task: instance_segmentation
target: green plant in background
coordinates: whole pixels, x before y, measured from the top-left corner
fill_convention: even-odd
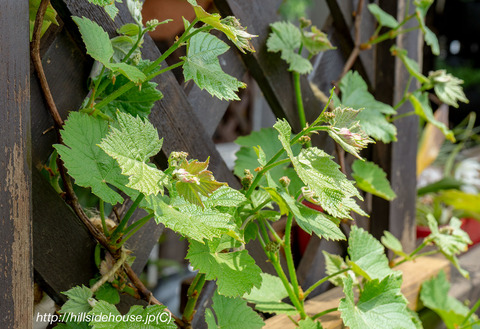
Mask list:
[[[382,244],[361,228],[352,225],[347,259],[325,253],[328,274],[303,292],[296,276],[291,244],[293,220],[305,231],[328,240],[347,239],[338,224],[352,219],[352,213],[367,215],[355,201],[363,197],[329,154],[311,144],[311,135],[324,131],[345,150],[360,159],[353,165],[354,176],[360,188],[390,200],[395,196],[382,170],[373,163],[362,162],[361,151],[375,140],[395,141],[395,130],[391,122],[396,108],[376,101],[368,92],[364,81],[355,73],[348,73],[340,83],[341,98],[333,94],[315,120],[307,125],[304,113],[300,87],[300,75],[311,71],[311,63],[301,55],[304,48],[311,56],[332,47],[324,34],[304,20],[300,29],[289,23],[274,23],[267,45],[271,51],[280,52],[293,74],[299,117],[303,129],[295,135],[287,120],[277,120],[272,129],[265,129],[242,139],[235,171],[242,179],[243,189],[236,190],[217,180],[208,169],[209,159],[189,159],[185,152],[172,152],[168,159],[168,166],[162,170],[149,160],[161,150],[163,140],[148,119],[151,108],[163,96],[151,78],[181,66],[186,80],[191,80],[217,98],[231,100],[238,99],[236,92],[246,85],[222,71],[218,59],[229,47],[209,31],[220,30],[242,51],[253,51],[249,41],[254,35],[247,33],[236,18],[207,13],[193,0],[189,0],[197,15],[192,23],[185,22],[185,31],[163,55],[154,61],[142,60],[141,50],[144,34],[167,22],[150,21],[143,25],[139,0],[126,0],[135,22],[120,27],[118,37],[111,39],[98,24],[84,17],[72,17],[78,26],[88,54],[98,62],[91,79],[91,91],[79,111],[71,112],[61,131],[62,143],[54,146],[65,166],[77,185],[88,188],[99,198],[100,232],[91,231],[100,243],[94,257],[101,273],[91,281],[91,287],[74,287],[64,294],[69,298],[60,311],[63,315],[87,313],[91,318],[82,322],[69,320],[58,326],[65,328],[190,328],[198,299],[206,280],[215,280],[217,287],[212,306],[204,314],[209,328],[232,327],[261,328],[264,324],[259,315],[246,305],[249,301],[260,311],[268,313],[287,313],[298,328],[321,328],[321,317],[337,308],[309,316],[304,307],[305,300],[315,288],[328,280],[343,287],[345,294],[338,307],[345,324],[351,328],[416,328],[416,318],[407,308],[407,303],[400,291],[401,273],[391,269]],[[105,314],[117,316],[118,291],[144,298],[155,305],[145,307],[133,306],[126,316],[161,319],[162,314],[171,315],[128,270],[132,259],[124,243],[152,218],[189,240],[187,259],[198,272],[187,292],[188,301],[181,318],[173,317],[173,321],[139,322],[99,321],[95,316]],[[447,229],[438,229],[432,221],[432,234],[412,253],[406,255],[397,239],[387,232],[381,242],[404,259],[393,266],[429,253],[419,253],[426,245],[432,244],[458,267],[456,255],[465,249],[470,241],[454,220]],[[278,276],[264,274],[244,246],[254,238],[259,241]],[[437,88],[451,103],[460,98],[457,86],[436,75],[422,82],[425,88]],[[116,226],[110,228],[105,213],[106,204],[121,204],[125,201],[120,191],[134,202]],[[185,45],[188,52],[178,63],[163,68],[161,64],[174,50]],[[281,239],[271,225],[282,216],[286,217],[285,235]],[[90,0],[93,4],[102,5],[113,18],[117,9],[111,1]],[[129,220],[137,207],[148,211],[145,217],[129,225]],[[370,7],[379,17],[380,25],[394,25],[377,7]],[[320,206],[325,212],[319,212],[303,205],[303,199]],[[423,96],[406,93],[403,101],[417,99],[422,106]],[[280,264],[281,249],[285,252],[288,276]],[[403,22],[391,28],[396,36],[402,32]],[[68,189],[69,177],[63,176],[63,187]],[[409,63],[406,55],[396,48],[404,61]],[[417,5],[420,13],[427,8],[422,3]],[[327,110],[332,99],[338,107]],[[359,291],[359,301],[354,300],[354,291]],[[385,37],[376,35],[371,44]],[[287,296],[291,303],[283,302]]]

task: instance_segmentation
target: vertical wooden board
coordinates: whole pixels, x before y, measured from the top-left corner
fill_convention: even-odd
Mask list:
[[[384,230],[389,230],[400,239],[406,251],[412,251],[415,247],[416,179],[416,157],[418,134],[418,119],[415,115],[395,121],[398,141],[388,145],[377,143],[373,149],[373,160],[385,170],[397,197],[391,203],[377,197],[372,197],[371,233],[378,238],[382,236]],[[401,62],[390,54],[390,49],[392,42],[387,41],[377,46],[376,89],[376,98],[384,103],[394,104],[402,98],[409,75]],[[398,39],[399,46],[407,49],[410,58],[421,62],[421,55],[422,47],[418,45],[421,38],[418,32],[401,35]],[[405,9],[405,1],[393,2],[385,1],[379,3],[383,9],[395,17],[403,17]],[[414,111],[410,103],[405,103],[398,110],[398,114]],[[415,84],[411,83],[410,92],[415,88]],[[410,10],[414,10],[411,5]]]
[[[0,3],[0,147],[0,161],[2,170],[0,172],[0,322],[0,328],[32,329],[33,299],[33,281],[31,219],[31,184],[30,127],[30,103],[29,90],[30,86],[29,69],[29,46],[28,1],[5,0]]]
[[[278,13],[278,8],[282,2],[281,0],[250,1],[219,0],[215,0],[215,4],[221,12],[222,16],[233,15],[239,19],[242,25],[247,27],[248,32],[259,36],[251,40],[256,52],[256,53],[241,55],[248,69],[259,85],[272,110],[278,118],[287,118],[295,131],[299,129],[299,124],[294,93],[292,75],[287,70],[287,66],[278,53],[268,53],[266,45],[266,41],[271,31],[270,24],[282,20]],[[320,104],[314,96],[305,76],[302,76],[302,91],[307,121],[312,122],[318,115],[322,108]]]

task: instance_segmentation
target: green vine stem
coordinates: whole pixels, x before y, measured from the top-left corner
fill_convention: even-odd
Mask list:
[[[151,213],[138,220],[129,226],[124,230],[124,235],[121,240],[117,245],[117,246],[121,246],[132,236],[147,223],[150,219],[154,217],[154,213]]]
[[[321,279],[315,283],[304,292],[304,298],[306,299],[309,294],[319,286],[323,283],[332,278],[336,276],[351,270],[351,268],[349,267],[327,276]]]
[[[461,326],[464,326],[473,314],[480,306],[480,299],[479,299],[470,310],[467,314],[464,320],[461,324]]]
[[[187,292],[188,300],[183,313],[183,319],[187,324],[187,328],[191,328],[191,322],[195,313],[195,307],[204,285],[206,281],[205,274],[201,273],[197,273],[194,279]]]
[[[116,240],[124,233],[124,229],[134,212],[138,207],[141,202],[144,198],[144,196],[141,192],[137,197],[134,202],[130,207],[126,214],[124,216],[122,220],[116,228],[112,234],[111,239],[113,243],[116,243]]]
[[[468,323],[459,327],[457,328],[460,329],[464,329],[471,328],[474,326],[472,325],[480,324],[480,320],[475,321],[470,323]]]
[[[100,198],[99,205],[99,209],[100,215],[103,231],[106,237],[109,237],[109,232],[106,223],[104,205],[104,201],[101,199]]]
[[[297,298],[298,298],[300,303],[303,303],[303,296],[300,295],[300,286],[299,286],[292,252],[291,247],[291,231],[293,223],[293,214],[289,212],[287,219],[285,230],[284,243],[284,248],[287,264],[288,269],[290,277],[290,280]]]
[[[324,311],[318,313],[313,316],[312,315],[312,320],[316,320],[316,319],[320,318],[320,317],[333,312],[338,311],[338,307],[333,308],[329,309],[328,309]]]

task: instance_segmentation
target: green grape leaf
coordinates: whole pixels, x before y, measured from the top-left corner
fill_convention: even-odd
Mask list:
[[[236,157],[234,169],[234,174],[240,177],[244,177],[244,170],[247,169],[252,173],[254,173],[256,168],[260,166],[254,147],[258,148],[259,147],[263,150],[267,159],[271,158],[283,147],[277,137],[278,133],[274,128],[270,127],[271,128],[263,128],[258,131],[254,131],[250,135],[238,137],[234,142],[242,147],[236,153]],[[293,195],[303,186],[303,182],[299,179],[294,170],[286,164],[277,166],[268,171],[270,173],[272,180],[278,181],[281,177],[286,176],[291,179],[288,189]],[[297,156],[301,149],[301,145],[297,144],[292,146],[292,153]],[[283,154],[277,159],[280,161],[288,158],[287,154]],[[266,185],[266,180],[263,176],[259,185]],[[261,203],[260,201],[257,205]]]
[[[386,120],[385,115],[391,115],[397,113],[390,105],[377,101],[368,91],[368,87],[366,83],[358,73],[350,70],[342,79],[339,87],[342,94],[342,99],[335,101],[335,106],[350,107],[356,109],[361,109],[355,119],[358,120],[363,131],[377,140],[380,140],[386,143],[396,140],[396,130],[395,126]]]
[[[233,217],[227,213],[224,213],[212,208],[202,208],[194,204],[185,202],[176,209],[162,201],[160,197],[151,195],[145,197],[146,207],[154,211],[156,223],[162,223],[167,227],[180,234],[191,238],[201,242],[205,239],[211,240],[215,237],[218,237],[226,233],[237,238],[236,227],[233,223]]]
[[[354,186],[339,169],[339,166],[333,161],[331,156],[319,149],[314,147],[302,150],[297,158],[294,155],[290,146],[291,128],[286,120],[278,120],[274,127],[279,133],[279,138],[291,161],[297,174],[300,178],[308,187],[311,191],[312,199],[324,209],[330,215],[337,218],[351,218],[350,211],[356,212],[362,215],[366,215],[360,208],[352,198],[355,197],[362,199],[358,191]]]
[[[323,328],[320,322],[311,319],[311,318],[307,318],[298,322],[299,326],[297,327],[300,329],[321,329]]]
[[[480,213],[480,194],[472,194],[464,192],[459,189],[445,189],[441,191],[437,199],[442,202],[448,205],[453,207],[454,209],[464,211],[470,214]]]
[[[145,74],[141,71],[135,66],[124,63],[110,63],[106,66],[114,72],[118,72],[122,74],[130,80],[136,83],[139,83],[145,80],[146,78]]]
[[[163,186],[166,182],[167,177],[163,172],[155,167],[148,164],[149,158],[155,155],[160,151],[163,139],[159,139],[157,131],[149,121],[144,122],[140,117],[136,118],[126,113],[118,112],[117,116],[118,128],[111,127],[109,135],[105,137],[99,145],[107,154],[116,159],[122,170],[123,175],[129,176],[129,182],[126,186],[136,190],[146,195],[152,194],[163,193]]]
[[[117,30],[118,33],[121,34],[128,36],[137,36],[140,32],[140,26],[136,24],[132,23],[128,23],[123,25],[118,29]]]
[[[437,276],[425,281],[422,285],[420,293],[420,298],[423,304],[432,310],[440,316],[448,329],[454,329],[460,327],[463,323],[469,310],[465,305],[455,298],[448,295],[450,289],[450,285],[444,271],[442,269]],[[475,317],[471,317],[467,323],[467,324],[475,321]]]
[[[255,304],[255,309],[261,312],[270,313],[294,315],[298,313],[295,307],[292,305],[282,302],[284,298],[288,297],[288,293],[280,278],[266,273],[261,273],[262,283],[259,288],[255,287],[250,292],[242,297],[249,302]]]
[[[246,28],[242,27],[240,23],[236,18],[232,16],[228,16],[223,19],[222,20],[220,15],[216,13],[211,14],[204,10],[203,7],[199,6],[195,0],[187,0],[194,8],[195,13],[197,18],[201,21],[210,26],[224,33],[237,47],[241,52],[245,53],[245,50],[252,52],[255,51],[253,47],[250,42],[251,38],[258,37],[255,35],[253,35],[246,32]]]
[[[115,18],[119,11],[120,10],[116,7],[115,3],[113,3],[104,7],[105,12],[109,15],[112,20]],[[116,1],[119,2],[119,0]]]
[[[105,107],[101,108],[104,113],[111,117],[115,117],[117,110],[130,114],[133,116],[139,116],[143,118],[147,118],[155,102],[163,98],[162,93],[156,89],[157,84],[153,82],[145,82],[136,88],[132,88],[114,100],[108,103]],[[114,84],[112,81],[98,97],[97,100],[101,100],[116,91],[129,82],[127,78],[123,76],[118,76]],[[152,62],[144,60],[139,63],[138,68],[142,70]]]
[[[277,190],[270,188],[266,188],[272,196],[274,200],[279,200],[285,205],[282,207],[288,207],[289,212],[293,214],[298,225],[306,232],[310,234],[314,233],[321,238],[328,240],[344,240],[345,236],[344,235],[338,226],[338,221],[328,215],[308,207],[297,201],[287,193],[284,191]]]
[[[70,175],[74,178],[77,185],[84,187],[90,187],[93,193],[106,202],[111,204],[122,203],[123,199],[120,194],[113,190],[108,184],[121,188],[128,183],[128,179],[121,174],[121,170],[117,162],[109,156],[97,145],[108,132],[108,122],[102,119],[96,118],[87,114],[76,112],[71,112],[61,132],[62,139],[65,145],[58,144],[54,145],[66,167]]]
[[[331,112],[331,116],[328,120],[331,129],[327,131],[331,138],[335,140],[343,149],[358,158],[361,159],[361,158],[358,152],[367,147],[369,143],[375,142],[363,131],[357,118],[360,111],[349,108],[342,108],[338,107]]]
[[[88,0],[88,2],[89,2],[96,5],[101,6],[103,7],[111,4],[112,2],[112,0]]]
[[[120,302],[120,298],[119,291],[108,282],[105,282],[95,293],[95,298],[98,300],[103,300],[111,304],[117,304]]]
[[[416,329],[415,325],[407,308],[407,301],[400,291],[401,282],[402,282],[401,276],[389,275],[382,280],[376,279],[366,282],[362,292],[357,303],[355,303],[352,278],[348,277],[344,278],[344,288],[345,298],[341,299],[340,303],[338,308],[345,325],[352,329],[382,329],[387,328],[410,329]]]
[[[430,123],[436,127],[444,134],[446,138],[455,143],[454,133],[445,126],[445,124],[435,119],[435,118],[428,99],[428,95],[426,92],[422,93],[417,92],[409,95],[409,99],[413,106],[416,114],[423,119]]]
[[[225,73],[222,69],[219,62],[218,56],[224,53],[229,49],[228,45],[213,35],[208,33],[200,32],[195,35],[189,40],[189,44],[187,50],[187,56],[183,57],[184,62],[183,66],[185,81],[193,80],[202,90],[205,89],[212,95],[220,99],[233,100],[240,100],[236,93],[240,88],[244,88],[247,86],[235,78]]]
[[[384,199],[389,201],[393,200],[396,196],[395,192],[391,188],[390,184],[386,177],[386,173],[377,165],[373,162],[356,160],[351,167],[353,171],[352,176],[355,180],[357,182],[357,186],[364,191],[380,197]]]
[[[340,255],[331,254],[324,250],[322,250],[325,260],[325,269],[328,276],[338,272],[348,267],[348,266],[342,257],[338,256]],[[337,275],[329,279],[330,282],[336,286],[343,286],[343,278],[347,275],[352,275],[346,273],[352,273],[349,271],[344,273]]]
[[[68,299],[62,307],[60,313],[64,314],[71,313],[76,314],[89,312],[92,308],[88,300],[92,300],[93,294],[89,288],[82,285],[83,286],[76,286],[65,292],[62,292],[62,294],[66,295]]]
[[[48,29],[52,23],[58,26],[59,24],[56,18],[57,13],[51,4],[48,4],[47,8],[45,12],[43,21],[40,34],[41,38]],[[32,41],[33,35],[33,31],[36,17],[41,0],[29,0],[29,12],[30,34],[30,41]]]
[[[179,195],[183,197],[188,201],[199,206],[204,207],[201,196],[207,197],[216,190],[222,186],[226,186],[226,183],[217,182],[213,176],[212,172],[207,170],[209,162],[209,158],[204,162],[200,162],[197,160],[183,160],[179,167],[173,171],[173,176],[177,181],[175,185]]]
[[[469,103],[468,99],[467,99],[461,86],[464,81],[455,77],[444,70],[439,70],[429,73],[429,77],[428,77],[433,84],[435,93],[441,101],[449,105],[459,108],[458,102],[459,101],[466,103]]]
[[[433,4],[434,0],[414,0],[414,4],[416,8],[416,12],[417,10],[421,15],[424,19],[426,15],[428,10],[432,4]]]
[[[397,56],[400,58],[409,73],[416,78],[422,84],[430,83],[430,80],[422,74],[418,63],[414,60],[408,57],[408,53],[407,50],[393,46],[390,49],[392,55]]]
[[[114,48],[114,53],[112,57],[112,61],[117,64],[124,64],[128,66],[128,64],[122,62],[127,54],[129,54],[130,51],[135,44],[138,39],[128,36],[122,35],[113,38],[110,40],[112,44],[113,50]],[[139,47],[131,54],[130,58],[136,56],[141,55],[141,51]],[[119,31],[123,28],[128,29],[128,25],[124,25]],[[139,29],[139,25],[131,24],[137,27],[137,32]],[[140,71],[143,75],[143,79],[145,79],[145,75]],[[110,63],[110,69],[113,64],[114,63]]]
[[[398,26],[399,24],[397,20],[391,15],[386,12],[382,9],[376,4],[373,3],[368,5],[368,9],[373,16],[375,16],[376,19],[381,26],[385,26],[387,27],[394,28]]]
[[[432,214],[428,214],[427,217],[428,225],[432,233],[425,239],[434,243],[444,255],[448,259],[449,259],[458,270],[464,277],[469,278],[469,272],[461,268],[456,257],[459,253],[466,251],[472,242],[468,234],[460,228],[461,222],[458,218],[452,217],[448,225],[439,228],[436,220]]]
[[[57,329],[91,329],[91,326],[86,322],[82,322],[78,323],[74,322],[68,322],[64,323],[59,323],[54,327]]]
[[[261,317],[247,305],[246,301],[240,298],[230,298],[221,295],[216,291],[212,298],[213,306],[205,310],[205,319],[209,329],[242,329],[246,328],[253,329],[260,329],[265,325]],[[215,313],[215,317],[212,311],[212,309]]]
[[[132,306],[127,314],[123,315],[119,312],[115,306],[104,301],[98,301],[90,312],[93,320],[89,323],[92,325],[92,329],[172,329],[177,328],[172,319],[170,312],[165,310],[166,307],[162,305],[151,305],[144,308],[139,305]]]
[[[312,5],[312,0],[286,0],[282,2],[279,8],[280,13],[283,18],[289,21],[294,21],[302,17],[306,17],[307,15],[306,13],[308,8]]]
[[[281,52],[281,58],[289,64],[289,71],[296,72],[302,74],[309,73],[313,68],[310,62],[297,53],[297,49],[300,47],[302,39],[302,34],[299,28],[288,22],[276,22],[271,24],[272,32],[267,41],[268,52]]]
[[[424,16],[422,16],[421,11],[417,7],[416,11],[417,13],[416,17],[420,27],[424,35],[424,39],[426,44],[430,46],[433,54],[436,56],[440,55],[440,48],[438,39],[434,32],[429,29],[426,25],[424,20]]]
[[[190,240],[190,246],[186,257],[194,268],[205,274],[207,280],[216,280],[218,288],[218,293],[225,296],[240,296],[250,292],[253,287],[260,287],[262,278],[260,277],[261,270],[256,264],[254,259],[249,255],[247,250],[228,251],[229,248],[225,249],[225,244],[222,244],[220,239],[217,239],[203,243],[194,240]]]
[[[403,251],[403,247],[401,243],[393,234],[388,231],[384,231],[384,235],[381,237],[381,241],[383,245],[387,248],[391,250],[397,255],[402,257],[406,259],[411,259],[408,254],[407,254]]]
[[[230,187],[226,186],[222,186],[217,189],[207,198],[203,198],[203,203],[205,207],[238,207],[247,201],[246,197],[240,192]]]
[[[103,29],[103,28],[96,23],[85,17],[82,18],[74,16],[72,18],[78,26],[88,54],[94,59],[106,66],[108,65],[113,55],[114,51],[109,37],[107,33]]]
[[[366,231],[356,226],[352,226],[352,230],[348,242],[349,242],[348,251],[350,258],[347,262],[355,273],[364,277],[368,280],[377,279],[383,280],[387,276],[392,274],[401,275],[401,273],[392,270],[389,266],[389,261],[385,254],[383,245]]]
[[[328,39],[327,35],[314,26],[312,26],[310,31],[302,31],[302,43],[304,47],[308,50],[311,55],[315,55],[320,52],[328,50],[335,49],[332,45]]]

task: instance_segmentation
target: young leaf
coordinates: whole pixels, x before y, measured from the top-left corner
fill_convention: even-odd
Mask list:
[[[255,309],[261,312],[270,313],[294,315],[298,313],[295,307],[292,305],[282,302],[284,298],[288,297],[288,293],[280,278],[266,273],[261,273],[262,283],[260,288],[254,287],[249,294],[246,294],[242,297],[249,302],[255,304]]]
[[[388,231],[384,231],[384,234],[381,239],[382,244],[387,248],[391,250],[397,255],[403,257],[407,259],[410,259],[409,255],[406,254],[403,250],[402,244],[401,243],[393,234]]]
[[[387,13],[376,4],[373,3],[368,5],[368,9],[371,13],[377,20],[380,25],[388,27],[393,28],[397,27],[399,23],[398,22],[393,16]]]
[[[289,71],[293,71],[302,74],[309,73],[313,68],[310,62],[297,53],[297,49],[301,46],[302,35],[300,30],[294,25],[288,22],[276,22],[271,24],[272,32],[267,41],[268,52],[281,52],[281,58],[289,64]]]
[[[337,107],[334,111],[330,112],[332,116],[329,121],[331,128],[328,133],[344,150],[361,159],[361,158],[358,152],[367,147],[369,143],[375,142],[361,129],[357,116],[360,111],[349,108],[343,108]]]
[[[416,329],[415,325],[412,320],[409,312],[407,308],[407,301],[400,291],[400,287],[402,282],[401,276],[389,275],[382,280],[376,279],[365,283],[363,290],[357,303],[355,303],[352,278],[348,277],[344,278],[344,286],[345,298],[341,299],[338,309],[341,311],[341,316],[345,325],[352,329],[382,329],[387,328],[410,329]]]
[[[117,162],[106,154],[97,144],[101,142],[102,138],[106,136],[108,129],[108,122],[104,120],[82,113],[76,112],[71,112],[61,132],[62,139],[65,145],[58,144],[54,145],[57,150],[69,173],[75,180],[76,184],[83,187],[90,187],[93,193],[106,202],[113,204],[122,203],[123,199],[120,194],[113,190],[108,184],[120,188],[128,183],[128,179],[121,174],[121,170]]]
[[[340,271],[343,269],[349,268],[348,267],[343,258],[338,255],[328,253],[324,250],[322,250],[325,260],[325,267],[327,275],[331,275]],[[351,274],[342,273],[328,280],[336,286],[343,286],[343,277]],[[354,273],[350,271],[346,273]]]
[[[114,51],[108,35],[103,29],[103,28],[96,23],[85,17],[82,18],[74,16],[75,17],[71,17],[78,26],[88,54],[94,59],[105,65],[108,65],[113,55]]]
[[[392,46],[390,49],[392,55],[397,56],[400,58],[403,63],[410,74],[416,78],[422,84],[427,84],[431,82],[429,79],[422,74],[419,66],[417,62],[414,60],[408,57],[408,53],[407,50],[400,48],[396,46]]]
[[[83,286],[76,286],[65,292],[62,292],[62,294],[66,295],[68,299],[62,307],[60,313],[64,314],[69,313],[77,314],[82,313],[89,312],[92,308],[89,301],[93,296],[92,292],[89,288],[82,285]]]
[[[82,322],[78,323],[74,322],[68,322],[64,323],[59,323],[54,327],[57,329],[91,329],[91,326],[86,322]]]
[[[352,198],[357,197],[361,199],[359,192],[340,170],[338,165],[333,161],[331,156],[319,149],[314,147],[302,150],[298,157],[294,156],[290,144],[291,128],[286,120],[278,120],[274,127],[279,133],[279,138],[283,146],[291,160],[295,170],[300,178],[311,190],[317,203],[333,217],[342,218],[351,218],[350,211],[354,211],[362,215],[366,215],[358,206]]]
[[[224,33],[237,47],[241,52],[245,53],[245,50],[253,52],[255,51],[252,46],[250,42],[251,38],[258,36],[253,35],[246,32],[246,28],[242,27],[239,21],[235,17],[231,16],[228,16],[222,20],[220,15],[216,13],[211,14],[205,11],[202,7],[197,4],[196,0],[187,0],[194,8],[195,13],[197,18],[201,21],[210,26]]]
[[[222,213],[215,209],[209,208],[202,209],[201,207],[195,205],[184,201],[183,205],[179,207],[179,210],[174,209],[171,205],[167,205],[160,197],[151,195],[145,197],[146,207],[153,210],[155,214],[155,219],[157,223],[162,223],[167,227],[184,236],[186,236],[201,242],[205,239],[211,240],[215,237],[219,237],[223,234],[228,233],[233,236],[236,236],[236,227],[233,223],[233,217],[227,213]]]
[[[175,185],[179,195],[183,197],[188,201],[199,206],[204,207],[201,196],[207,197],[220,187],[226,185],[225,183],[221,183],[216,181],[211,172],[207,170],[209,159],[204,162],[200,162],[197,160],[183,161],[178,168],[173,171],[173,176],[177,181]]]
[[[230,298],[222,296],[216,291],[212,299],[213,304],[211,309],[207,308],[205,312],[205,320],[208,326],[208,329],[242,329],[246,328],[253,329],[260,329],[265,325],[261,317],[248,306],[247,305],[246,301],[240,298]],[[213,310],[215,313],[215,317],[212,311]]]
[[[185,80],[193,80],[202,90],[205,89],[212,95],[220,99],[233,100],[240,100],[236,94],[240,87],[245,89],[246,85],[235,78],[225,73],[222,69],[218,60],[218,56],[224,53],[229,49],[228,45],[213,35],[208,33],[200,32],[195,35],[190,39],[187,51],[187,56],[182,58],[184,61],[183,67]]]
[[[416,12],[417,10],[424,19],[426,15],[428,10],[432,4],[433,4],[434,0],[414,0],[414,4],[416,8]]]
[[[359,120],[362,130],[370,136],[386,143],[396,140],[396,130],[395,126],[386,120],[385,116],[397,113],[391,106],[375,100],[372,94],[368,93],[368,86],[357,72],[349,71],[342,79],[339,87],[342,94],[341,102],[337,97],[335,103],[336,106],[349,107],[356,109],[361,109],[359,114],[356,116],[356,120]]]
[[[335,49],[335,47],[333,47],[328,39],[327,35],[314,26],[312,26],[310,31],[302,31],[302,43],[304,47],[308,50],[311,55],[315,55],[320,52],[328,50]]]
[[[120,298],[119,291],[108,282],[105,282],[95,293],[95,298],[98,300],[103,300],[111,304],[117,304],[120,302]]]
[[[119,312],[115,306],[103,301],[98,301],[89,314],[92,315],[92,320],[89,325],[92,325],[92,329],[172,329],[177,328],[173,321],[169,312],[165,310],[165,306],[161,305],[151,305],[144,308],[139,305],[132,306],[127,314],[123,315]]]
[[[117,110],[130,114],[133,116],[139,116],[143,118],[147,118],[155,102],[163,98],[162,93],[156,89],[157,84],[153,82],[144,82],[137,88],[132,88],[111,102],[110,102],[100,110],[111,117],[115,117]],[[110,83],[98,97],[97,100],[101,100],[116,91],[130,81],[125,76],[117,76],[115,83]],[[138,66],[139,69],[143,69],[151,63],[148,61],[141,61]]]
[[[416,114],[439,129],[444,134],[446,138],[455,143],[454,133],[445,126],[445,124],[435,119],[434,115],[429,102],[427,93],[421,93],[417,92],[409,95],[409,99],[413,106]]]
[[[348,242],[349,242],[348,251],[350,258],[347,262],[352,268],[355,273],[364,277],[368,280],[377,279],[382,280],[389,275],[394,274],[400,274],[400,272],[393,271],[389,266],[388,258],[386,256],[382,244],[366,231],[356,226],[352,226],[352,230]]]
[[[447,279],[444,271],[442,270],[437,276],[423,283],[420,294],[420,298],[423,304],[432,310],[440,316],[447,327],[450,329],[458,328],[464,322],[465,318],[469,311],[468,307],[453,297],[448,295],[450,288],[450,284]],[[467,323],[475,321],[475,318],[470,318]]]
[[[228,251],[230,246],[225,246],[219,239],[202,243],[190,239],[190,245],[186,259],[190,260],[191,265],[201,273],[206,273],[206,280],[216,280],[218,288],[218,293],[225,296],[230,296],[234,297],[243,295],[250,292],[254,286],[260,287],[262,278],[260,277],[261,270],[256,264],[254,259],[249,255],[247,250]]]
[[[359,188],[367,192],[385,199],[390,201],[394,199],[396,196],[395,192],[392,190],[389,182],[386,177],[386,173],[378,166],[374,162],[356,160],[351,167],[353,171],[352,176],[356,181]]]
[[[323,328],[320,322],[313,320],[310,318],[306,318],[306,319],[299,321],[299,329],[321,329]]]
[[[227,186],[222,186],[217,189],[207,198],[203,198],[203,203],[205,207],[238,207],[242,204],[247,201],[246,197],[240,192],[234,189]]]
[[[129,182],[126,186],[134,189],[146,195],[152,194],[163,193],[163,184],[165,183],[166,175],[155,167],[148,164],[149,159],[160,151],[163,140],[159,139],[157,131],[149,121],[144,122],[140,117],[136,118],[126,113],[118,112],[117,119],[119,124],[118,128],[111,127],[109,135],[103,139],[99,145],[107,154],[116,159],[122,170],[123,175],[129,176]]]
[[[432,31],[426,26],[425,22],[425,18],[421,13],[421,9],[420,11],[417,7],[416,12],[417,13],[416,17],[420,27],[424,35],[424,39],[426,44],[430,46],[433,54],[437,56],[440,55],[440,49],[439,42],[434,32]]]
[[[449,105],[459,108],[458,101],[460,101],[465,103],[469,102],[465,95],[461,86],[463,84],[463,80],[459,79],[448,73],[444,70],[437,70],[429,73],[429,80],[433,83],[435,92],[441,101]]]
[[[432,214],[428,214],[427,217],[429,227],[432,233],[425,239],[428,241],[432,241],[437,246],[447,259],[449,259],[462,275],[467,278],[469,277],[469,273],[461,268],[458,263],[457,255],[467,250],[468,249],[468,245],[472,243],[468,234],[460,228],[461,224],[460,220],[454,217],[450,220],[449,225],[439,228],[438,224]]]
[[[275,201],[280,200],[294,216],[297,223],[304,231],[310,234],[313,232],[318,236],[327,240],[342,240],[346,238],[333,218],[323,213],[307,207],[297,201],[287,193],[284,191],[278,191],[268,187],[267,190],[273,196]]]

